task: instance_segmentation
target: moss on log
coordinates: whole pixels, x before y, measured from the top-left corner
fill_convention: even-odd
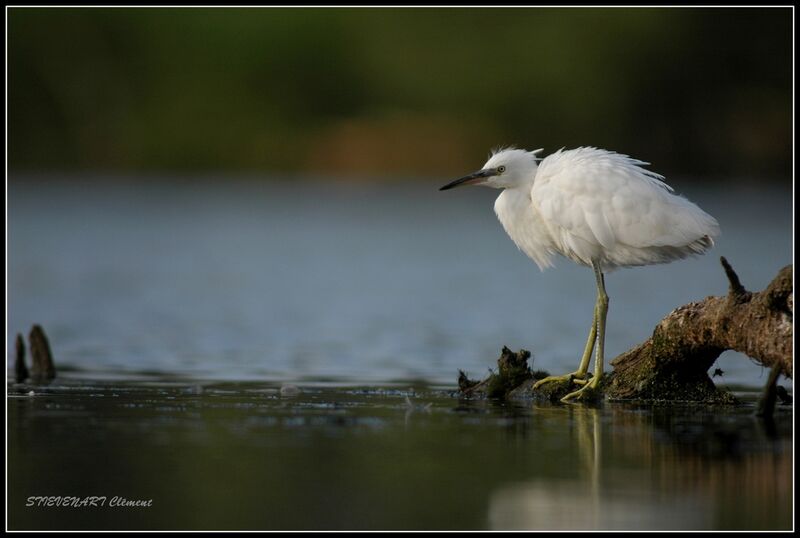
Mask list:
[[[532,371],[528,364],[531,353],[523,349],[516,353],[504,346],[497,362],[498,367],[496,371],[492,371],[488,377],[481,381],[470,380],[463,371],[459,371],[459,391],[466,396],[476,396],[494,398],[514,398],[522,388],[531,385],[537,380],[546,377],[548,373],[541,371]],[[515,390],[517,394],[513,394]]]
[[[683,400],[706,401],[724,397],[715,387],[707,373],[722,352],[728,350],[739,351],[765,367],[777,367],[784,376],[791,377],[793,372],[792,355],[793,289],[792,284],[793,266],[785,266],[764,291],[754,293],[746,290],[727,261],[722,257],[722,264],[730,284],[728,295],[721,297],[713,296],[678,308],[665,317],[646,341],[612,360],[613,377],[606,390],[608,399],[661,400]]]

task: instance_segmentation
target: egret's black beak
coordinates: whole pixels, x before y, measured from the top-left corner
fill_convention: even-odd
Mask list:
[[[490,177],[497,175],[498,172],[494,169],[484,169],[458,179],[440,188],[439,191],[447,190],[462,185],[480,184]]]

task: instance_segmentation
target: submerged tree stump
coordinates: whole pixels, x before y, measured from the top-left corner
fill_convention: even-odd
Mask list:
[[[42,327],[38,324],[33,326],[29,334],[29,344],[31,357],[30,380],[34,383],[47,383],[56,377],[56,373],[50,345],[46,335]],[[21,373],[21,369],[24,369],[24,345],[20,336],[17,343],[17,374],[18,380]]]
[[[793,324],[793,266],[785,266],[762,292],[746,291],[725,258],[720,259],[730,284],[728,295],[721,297],[714,296],[677,308],[660,322],[649,339],[612,360],[613,372],[605,376],[602,385],[606,398],[613,400],[694,401],[713,403],[734,403],[734,398],[729,392],[718,390],[707,373],[723,351],[734,350],[745,354],[758,363],[792,378]],[[531,372],[527,365],[528,351],[522,350],[516,354],[505,347],[498,362],[498,371],[482,381],[471,381],[462,372],[458,382],[461,394],[495,397],[535,397],[556,400],[575,388],[550,384],[542,390],[532,388],[535,380],[546,375],[542,372]]]
[[[16,352],[15,361],[15,379],[17,383],[22,383],[30,376],[25,362],[25,352],[26,350],[23,338],[21,334],[17,334],[15,342],[15,348]]]
[[[532,371],[527,363],[531,357],[531,353],[525,349],[515,352],[504,346],[497,362],[498,366],[497,371],[492,371],[488,377],[481,381],[470,380],[463,371],[459,371],[458,386],[461,393],[465,395],[477,395],[492,398],[512,398],[519,395],[520,391],[524,390],[537,380],[548,376],[547,372],[541,371]]]

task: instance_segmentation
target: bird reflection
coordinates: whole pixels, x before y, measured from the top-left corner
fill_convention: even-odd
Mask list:
[[[560,477],[540,476],[525,482],[509,484],[493,492],[490,497],[488,518],[491,528],[498,529],[597,530],[708,528],[710,511],[706,499],[695,497],[690,493],[664,499],[650,483],[651,476],[622,476],[617,465],[612,481],[604,478],[604,445],[610,442],[616,447],[615,431],[604,431],[604,409],[588,407],[565,408],[543,407],[537,410],[542,413],[569,413],[570,435],[578,451],[577,466],[573,469],[559,469]],[[649,440],[626,438],[626,442],[635,441],[652,442],[652,435],[648,435]],[[613,482],[621,479],[625,487],[614,487]],[[578,476],[563,479],[565,473]],[[621,422],[616,420],[612,423],[615,427]],[[615,460],[617,455],[610,451]]]

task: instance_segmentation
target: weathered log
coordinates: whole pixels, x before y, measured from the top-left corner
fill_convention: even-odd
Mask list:
[[[458,386],[461,393],[468,396],[477,395],[493,398],[504,398],[516,396],[520,389],[528,386],[537,380],[548,376],[547,372],[541,371],[532,371],[527,363],[531,357],[531,353],[525,349],[515,352],[504,346],[497,362],[498,366],[497,371],[492,371],[488,377],[481,381],[470,380],[463,371],[459,371]]]
[[[764,291],[754,293],[747,291],[740,283],[738,277],[726,260],[721,258],[722,264],[730,284],[728,294],[722,298],[713,296],[675,309],[657,325],[651,337],[643,343],[612,360],[613,376],[606,389],[606,396],[612,399],[662,400],[704,400],[713,399],[715,388],[707,372],[723,351],[734,350],[745,354],[758,363],[769,368],[777,365],[781,374],[791,378],[793,372],[792,355],[793,289],[792,284],[793,266],[785,266]]]
[[[25,347],[24,340],[21,334],[17,334],[15,344],[16,353],[15,362],[15,379],[17,383],[22,383],[29,377],[29,373],[25,363]]]
[[[781,369],[779,364],[775,364],[771,370],[763,393],[758,403],[756,411],[756,415],[769,420],[773,415],[778,393],[776,382],[780,374]]]
[[[29,342],[31,357],[31,365],[30,378],[35,383],[47,382],[55,378],[56,374],[49,342],[41,326],[37,324],[33,326],[29,334]]]

